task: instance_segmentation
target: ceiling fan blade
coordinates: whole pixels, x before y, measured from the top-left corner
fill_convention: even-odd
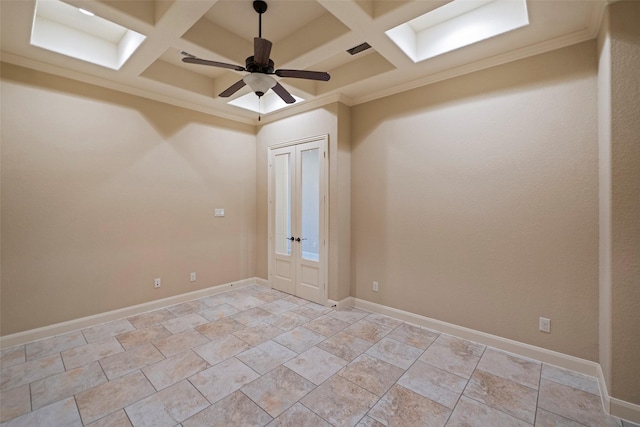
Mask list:
[[[244,67],[238,65],[230,64],[214,61],[206,60],[194,57],[186,57],[181,59],[183,62],[188,63],[204,65],[230,69],[237,71],[245,71]]]
[[[278,69],[273,73],[281,77],[285,77],[305,79],[324,81],[328,81],[330,79],[330,75],[325,72],[312,71],[300,70],[282,69]]]
[[[276,94],[282,98],[285,103],[289,104],[296,103],[295,99],[280,83],[276,83],[276,85],[272,87],[272,89]]]
[[[267,39],[255,37],[254,40],[254,59],[255,63],[266,66],[269,62],[270,56],[270,52],[272,47],[272,43]]]
[[[229,97],[245,86],[246,84],[243,79],[240,79],[240,80],[232,85],[224,91],[218,95],[221,97]]]

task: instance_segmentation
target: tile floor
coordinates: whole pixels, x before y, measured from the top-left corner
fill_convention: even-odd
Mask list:
[[[603,427],[620,425],[603,413],[596,380],[589,377],[376,314],[353,309],[336,311],[260,286],[250,286],[1,351],[0,426],[184,426],[492,426],[584,426]]]

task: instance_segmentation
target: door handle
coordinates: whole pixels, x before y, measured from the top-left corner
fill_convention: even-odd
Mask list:
[[[302,240],[307,240],[307,238],[301,238],[299,237],[295,239],[298,243],[299,242]]]
[[[286,240],[290,240],[293,241],[296,239],[292,236],[289,238],[287,238],[285,237]]]

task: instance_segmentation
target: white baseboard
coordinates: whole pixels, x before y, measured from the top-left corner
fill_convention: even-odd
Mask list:
[[[271,287],[268,280],[262,278],[256,277],[253,279],[255,280],[255,284],[271,288]]]
[[[83,329],[104,323],[129,317],[143,313],[200,298],[225,292],[235,289],[256,284],[261,284],[264,279],[256,278],[249,278],[186,293],[141,304],[68,321],[0,337],[0,349],[3,349]]]
[[[440,332],[467,339],[505,351],[584,374],[596,378],[598,382],[605,412],[613,416],[636,423],[640,423],[640,405],[635,404],[618,399],[609,396],[600,364],[595,362],[583,359],[535,346],[504,338],[453,324],[419,315],[357,298],[350,297],[338,302],[338,309],[342,309],[347,306],[353,306],[360,309],[381,314]]]
[[[338,310],[342,310],[346,308],[355,306],[355,299],[352,297],[348,297],[338,301],[332,300],[328,300],[328,306],[331,307],[335,308]]]

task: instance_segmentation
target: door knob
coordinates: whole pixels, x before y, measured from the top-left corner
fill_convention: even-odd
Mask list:
[[[295,239],[298,243],[299,242],[302,240],[307,240],[307,238],[301,238],[299,237]]]
[[[292,236],[289,238],[285,238],[288,240],[294,241],[296,239]]]

